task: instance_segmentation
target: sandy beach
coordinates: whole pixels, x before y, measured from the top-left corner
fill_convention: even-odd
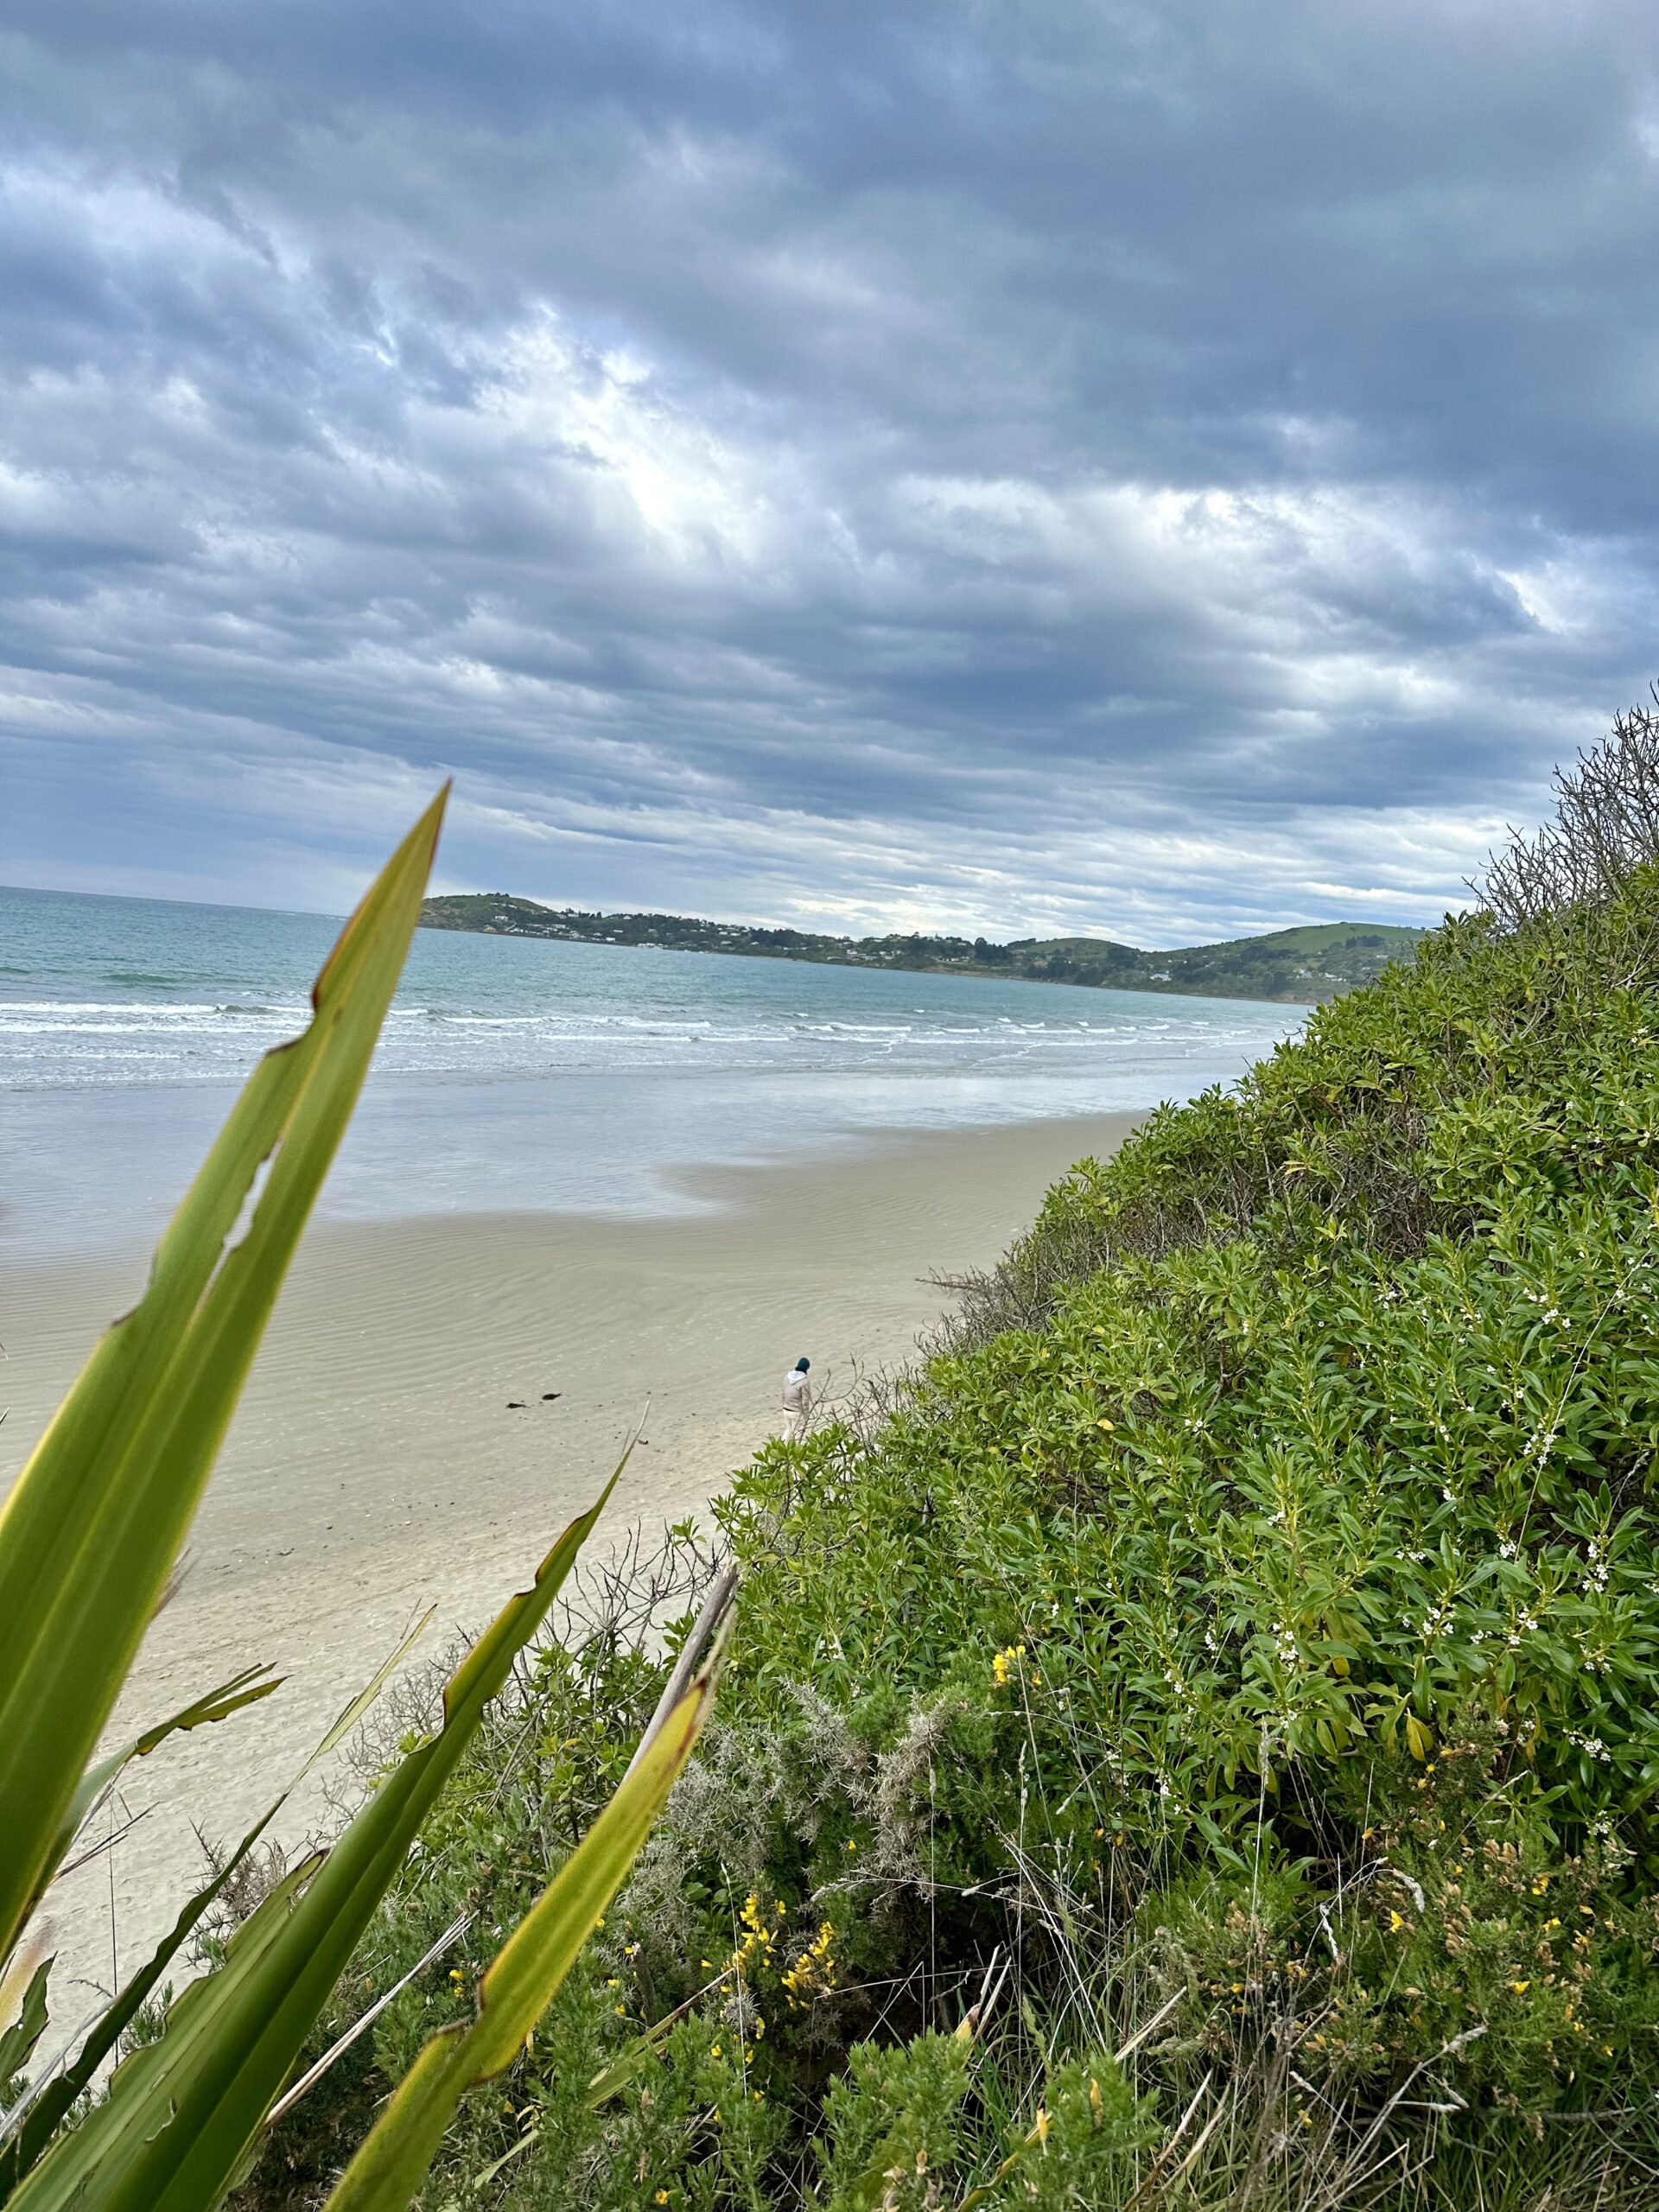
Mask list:
[[[824,1160],[681,1175],[703,1211],[666,1219],[525,1212],[315,1225],[302,1249],[194,1532],[185,1584],[151,1629],[119,1717],[145,1724],[257,1660],[286,1677],[277,1695],[226,1723],[175,1741],[131,1770],[125,1810],[143,1816],[116,1852],[61,1883],[51,1903],[62,1955],[58,1988],[131,1972],[171,1918],[202,1861],[194,1827],[219,1838],[240,1834],[422,1609],[440,1608],[423,1649],[486,1618],[601,1484],[647,1401],[643,1437],[609,1517],[610,1531],[696,1513],[779,1423],[782,1372],[804,1352],[825,1400],[851,1387],[861,1370],[902,1363],[942,1301],[926,1275],[992,1261],[1033,1215],[1045,1188],[1073,1159],[1112,1149],[1135,1117],[1116,1115],[880,1140]],[[101,1329],[143,1287],[144,1256],[1,1267],[0,1485],[9,1483]],[[288,1806],[276,1832],[292,1844],[320,1815],[321,1779]]]

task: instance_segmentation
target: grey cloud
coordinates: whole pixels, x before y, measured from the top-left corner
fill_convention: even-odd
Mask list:
[[[461,778],[449,880],[719,911],[1115,929],[1147,942],[1351,910],[1431,918],[1548,769],[1640,689],[1654,661],[1653,257],[1659,188],[1659,26],[1635,6],[1266,4],[869,8],[346,5],[14,8],[0,53],[0,644],[12,671],[0,735],[0,874],[52,881],[86,857],[153,884],[159,835],[175,887],[325,899],[439,769]]]

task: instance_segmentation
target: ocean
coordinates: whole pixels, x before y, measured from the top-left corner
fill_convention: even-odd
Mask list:
[[[631,1214],[686,1212],[714,1202],[696,1189],[696,1168],[841,1150],[880,1134],[1142,1108],[1233,1079],[1300,1025],[1300,1009],[1276,1005],[420,931],[357,1118],[324,1196],[324,1213],[348,1220],[529,1208]],[[304,1026],[308,984],[340,925],[337,917],[0,889],[0,1256],[30,1257],[152,1239],[257,1055]]]

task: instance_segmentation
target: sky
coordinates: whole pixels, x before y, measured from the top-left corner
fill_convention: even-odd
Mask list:
[[[338,911],[445,775],[456,779],[439,887],[849,929],[1106,934],[1159,946],[1333,918],[1433,922],[1505,829],[1544,810],[1550,773],[1659,675],[1659,9],[1643,0],[10,0],[0,25],[0,882]]]

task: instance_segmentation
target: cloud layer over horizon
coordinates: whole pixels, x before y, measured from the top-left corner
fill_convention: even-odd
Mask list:
[[[273,10],[192,0],[59,9],[13,0],[0,47],[0,881],[339,906],[442,773],[458,777],[442,887],[838,926],[1103,932],[1159,945],[1339,916],[1433,921],[1503,829],[1542,807],[1548,775],[1657,673],[1659,16],[1614,0],[1569,12],[1536,0],[1286,0],[797,5],[314,0]]]

